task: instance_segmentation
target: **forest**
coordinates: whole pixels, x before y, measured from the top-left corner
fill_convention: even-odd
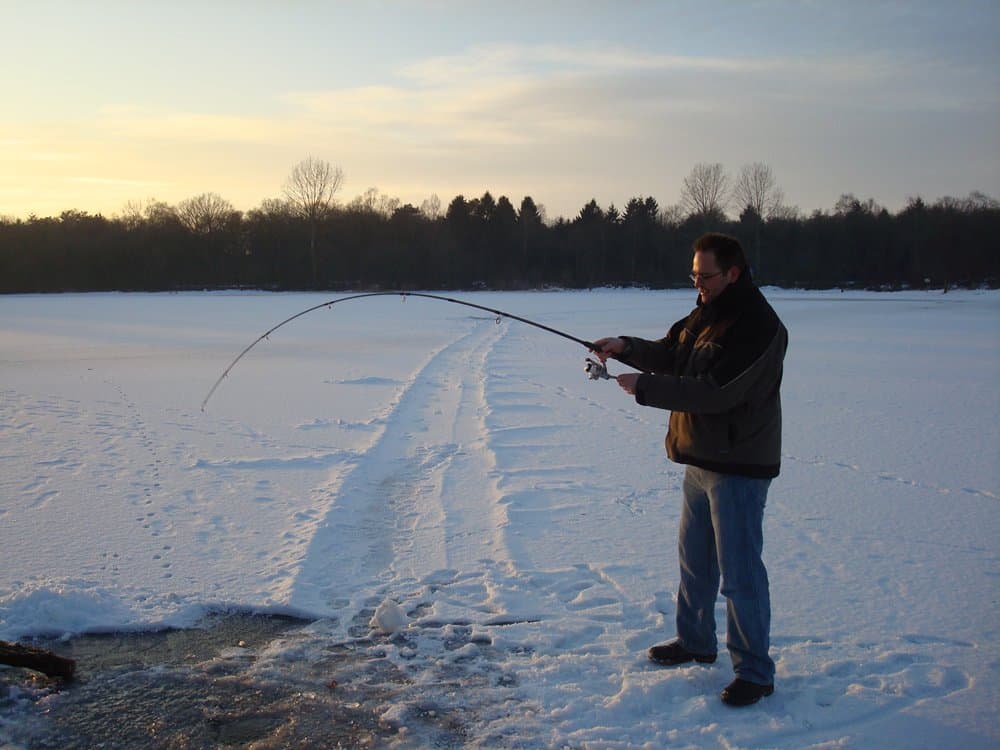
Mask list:
[[[831,210],[814,210],[809,216],[786,206],[766,165],[746,166],[736,179],[726,178],[719,165],[699,164],[685,181],[680,204],[663,208],[653,196],[635,196],[621,208],[589,202],[572,218],[547,219],[543,206],[526,196],[515,206],[505,195],[455,196],[444,208],[435,195],[416,208],[372,189],[344,205],[334,200],[343,178],[340,169],[310,157],[295,167],[280,198],[266,200],[258,207],[242,213],[216,193],[205,193],[172,206],[156,200],[130,204],[111,218],[72,209],[51,217],[0,218],[0,293],[128,290],[153,291],[240,288],[275,290],[450,290],[620,286],[663,288],[687,286],[692,242],[705,231],[722,231],[741,240],[759,284],[809,288],[936,288],[996,286],[1000,280],[1000,202],[976,191],[964,198],[910,199],[902,209],[892,213],[872,200],[845,193]],[[726,213],[734,205],[739,215]]]

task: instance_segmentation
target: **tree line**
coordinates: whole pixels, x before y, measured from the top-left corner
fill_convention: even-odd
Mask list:
[[[0,292],[258,288],[278,290],[331,289],[505,289],[612,286],[677,287],[687,285],[692,242],[704,231],[723,231],[741,240],[759,283],[814,288],[855,286],[881,289],[997,285],[1000,275],[1000,202],[977,191],[964,198],[912,199],[895,214],[871,200],[844,193],[831,211],[817,210],[808,216],[787,205],[770,169],[761,163],[746,166],[732,179],[719,164],[698,164],[684,181],[679,204],[662,208],[653,196],[634,196],[621,209],[589,201],[574,217],[548,220],[543,206],[526,196],[516,206],[505,196],[454,197],[445,208],[435,195],[416,208],[372,188],[344,205],[334,200],[343,183],[343,171],[311,156],[294,167],[280,198],[266,200],[258,207],[242,213],[216,193],[204,193],[173,206],[156,200],[129,204],[113,218],[70,209],[56,217],[0,218]]]

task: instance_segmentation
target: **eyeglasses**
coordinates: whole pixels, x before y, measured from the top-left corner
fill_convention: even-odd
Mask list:
[[[721,275],[725,272],[720,270],[719,272],[707,273],[690,273],[689,276],[692,282],[697,283],[706,281]]]

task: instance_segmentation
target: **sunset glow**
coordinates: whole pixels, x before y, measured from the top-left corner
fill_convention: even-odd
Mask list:
[[[772,167],[791,206],[829,209],[843,192],[872,197],[894,209],[910,196],[1000,194],[1000,13],[995,3],[691,3],[509,3],[503,6],[472,3],[292,3],[288,7],[236,4],[2,3],[8,34],[0,53],[6,101],[0,127],[0,216],[56,215],[67,208],[115,215],[127,201],[154,198],[172,203],[210,190],[245,211],[278,194],[291,166],[310,153],[344,169],[343,202],[372,187],[416,205],[435,193],[446,203],[456,194],[531,195],[554,216],[573,216],[589,199],[620,206],[635,195],[655,195],[662,206],[677,202],[683,176],[698,162],[720,162],[731,171],[758,160]]]

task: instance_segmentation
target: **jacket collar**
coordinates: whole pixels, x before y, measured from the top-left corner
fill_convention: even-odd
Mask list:
[[[745,272],[740,274],[737,280],[725,288],[717,298],[708,303],[703,303],[699,295],[696,303],[702,317],[707,320],[712,320],[723,317],[744,307],[754,294],[756,288],[749,274]]]

